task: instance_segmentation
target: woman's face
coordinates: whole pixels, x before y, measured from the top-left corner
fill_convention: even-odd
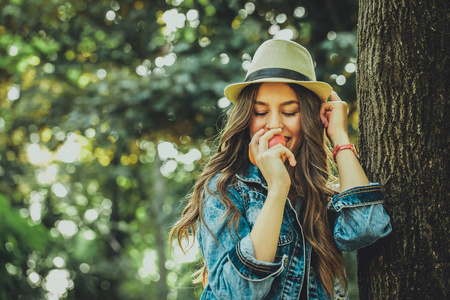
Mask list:
[[[301,119],[299,101],[294,91],[286,83],[263,83],[258,90],[254,105],[254,111],[250,123],[250,138],[261,129],[265,129],[265,132],[272,129],[281,128],[282,130],[281,134],[286,138],[287,143],[286,147],[294,153],[300,144],[301,138]]]

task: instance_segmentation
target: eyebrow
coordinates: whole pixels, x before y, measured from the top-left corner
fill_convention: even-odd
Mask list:
[[[297,100],[291,100],[284,102],[280,104],[280,106],[284,106],[292,104],[298,104],[299,106],[299,101]],[[269,104],[265,102],[260,101],[256,101],[255,104],[256,105],[270,106],[269,105]]]

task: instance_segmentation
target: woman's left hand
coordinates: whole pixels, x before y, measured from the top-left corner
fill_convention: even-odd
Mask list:
[[[326,129],[327,134],[334,146],[338,145],[351,144],[347,132],[347,105],[345,102],[341,101],[336,92],[333,91],[330,96],[332,102],[327,102],[323,103],[320,112],[320,117],[323,124]],[[336,157],[339,175],[341,192],[354,187],[367,185],[369,182],[356,156],[349,151],[342,151]]]
[[[333,91],[330,96],[331,102],[327,102],[323,103],[320,112],[320,117],[323,124],[326,129],[326,133],[331,140],[333,145],[340,144],[345,144],[349,143],[349,140],[347,132],[347,106],[346,102],[342,101],[339,97],[335,91]]]

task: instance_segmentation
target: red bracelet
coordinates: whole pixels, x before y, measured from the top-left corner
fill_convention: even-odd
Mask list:
[[[346,149],[350,149],[355,155],[359,160],[359,155],[357,153],[356,148],[354,144],[346,144],[344,145],[336,145],[333,151],[333,159],[335,163],[336,161],[336,156],[339,151]]]

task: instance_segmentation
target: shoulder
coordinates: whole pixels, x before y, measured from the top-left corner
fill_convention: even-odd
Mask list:
[[[256,166],[244,166],[238,173],[228,178],[222,171],[214,175],[205,182],[204,192],[205,198],[211,198],[211,195],[219,201],[225,197],[229,198],[238,205],[245,203],[252,191],[263,191],[267,186],[265,180],[259,170]]]
[[[225,177],[224,173],[220,172],[213,176],[209,179],[206,181],[205,188],[205,192],[209,194],[217,194],[220,192],[227,192],[225,193],[231,192],[235,190],[238,190],[242,186],[237,179],[236,175],[228,179]]]
[[[203,193],[204,193],[204,205],[210,205],[216,203],[215,205],[219,205],[224,203],[225,198],[227,198],[236,204],[242,201],[243,194],[245,189],[241,182],[237,178],[236,176],[232,176],[231,178],[227,179],[223,173],[218,173],[208,180],[205,185]]]

